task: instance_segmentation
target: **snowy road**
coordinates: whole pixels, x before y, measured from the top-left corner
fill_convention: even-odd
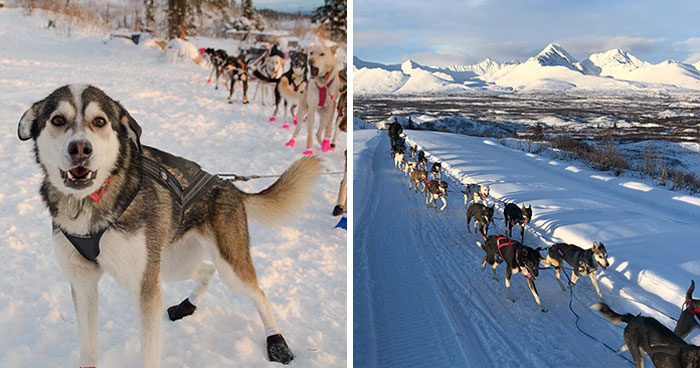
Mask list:
[[[484,253],[474,243],[480,238],[466,231],[465,212],[461,196],[450,192],[446,211],[439,213],[426,209],[423,195],[408,190],[408,178],[392,166],[385,131],[363,130],[354,132],[355,161],[354,318],[354,360],[357,367],[460,366],[506,366],[511,367],[598,366],[623,367],[631,365],[619,356],[577,331],[574,316],[568,308],[569,295],[559,289],[552,271],[542,271],[536,282],[541,298],[551,312],[540,313],[522,277],[516,275],[511,282],[515,304],[505,299],[503,264],[497,270],[499,282],[491,280],[489,271],[481,272],[479,266]],[[460,180],[490,184],[495,198],[534,203],[534,229],[526,234],[526,244],[537,246],[562,240],[589,247],[587,232],[605,242],[615,263],[601,278],[602,290],[611,305],[625,312],[651,314],[668,325],[674,323],[660,314],[615,296],[622,295],[640,301],[675,317],[690,277],[697,274],[697,269],[677,267],[682,251],[644,245],[655,240],[649,235],[665,225],[671,231],[696,232],[682,217],[697,208],[682,201],[664,202],[665,190],[649,195],[614,183],[615,179],[582,178],[588,171],[568,165],[546,162],[481,138],[426,132],[409,132],[409,136],[450,167],[451,173]],[[581,316],[580,326],[598,339],[616,348],[622,345],[622,328],[608,323],[587,307],[598,300],[588,279],[582,279],[574,291],[573,309]],[[628,224],[615,211],[628,211],[628,217],[636,219],[635,231],[642,237],[634,242],[629,231],[617,234],[619,241],[605,231]],[[659,218],[650,216],[648,224],[637,212],[659,204]],[[503,229],[502,212],[497,211],[497,227]],[[457,180],[450,179],[451,190],[460,190]],[[604,211],[610,212],[611,220],[603,223]],[[633,256],[627,253],[633,249],[640,253]]]

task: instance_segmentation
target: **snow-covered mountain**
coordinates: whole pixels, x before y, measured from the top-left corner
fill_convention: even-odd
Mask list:
[[[474,65],[452,65],[445,67],[428,66],[409,60],[401,64],[387,65],[363,61],[356,57],[354,61],[354,93],[360,94],[404,93],[408,94],[495,91],[542,91],[581,90],[585,91],[682,92],[689,90],[700,90],[700,62],[693,65],[670,60],[655,64],[642,61],[624,50],[616,49],[591,55],[579,62],[558,44],[550,44],[538,54],[521,63],[516,60],[501,64],[489,57]]]

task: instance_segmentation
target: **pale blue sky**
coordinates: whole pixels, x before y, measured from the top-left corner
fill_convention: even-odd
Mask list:
[[[410,58],[422,63],[437,65],[474,63],[488,56],[500,62],[509,61],[516,58],[522,61],[536,54],[552,41],[558,43],[580,61],[592,53],[620,47],[643,60],[655,63],[668,59],[690,62],[700,61],[700,0],[499,0],[394,0],[390,1],[356,0],[354,4],[354,55],[364,60],[391,63],[400,62]]]
[[[324,0],[253,0],[254,6],[257,8],[264,8],[276,10],[280,11],[293,12],[309,12],[320,6],[324,4]]]

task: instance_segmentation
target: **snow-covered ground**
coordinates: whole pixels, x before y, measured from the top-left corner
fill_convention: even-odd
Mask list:
[[[354,328],[354,361],[357,366],[564,367],[596,366],[615,367],[633,366],[617,354],[577,330],[573,313],[569,309],[570,294],[561,291],[551,270],[542,270],[535,283],[548,313],[541,313],[521,276],[515,275],[511,284],[516,304],[505,299],[503,264],[497,270],[498,282],[491,280],[490,272],[479,270],[484,252],[474,244],[480,237],[466,231],[466,215],[460,190],[465,183],[488,184],[495,199],[533,205],[533,219],[525,234],[525,243],[534,247],[567,241],[588,249],[595,240],[606,244],[612,267],[602,273],[598,280],[606,301],[617,311],[653,316],[672,329],[679,313],[689,281],[700,277],[700,231],[695,220],[700,214],[700,198],[653,187],[629,178],[617,178],[573,164],[550,159],[505,147],[492,139],[436,132],[410,131],[408,138],[429,154],[429,161],[440,160],[450,187],[447,210],[440,212],[425,208],[425,196],[408,190],[408,179],[394,167],[385,130],[354,130]],[[578,281],[571,306],[580,317],[579,328],[615,349],[623,344],[623,326],[612,325],[588,307],[598,300],[588,278]],[[502,205],[497,204],[497,219],[490,233],[503,229]],[[686,341],[700,344],[700,334],[696,330]]]
[[[3,128],[0,137],[0,221],[2,274],[0,278],[0,367],[40,366],[45,367],[65,367],[78,365],[78,332],[69,287],[54,259],[49,215],[39,197],[40,169],[34,162],[31,142],[19,142],[16,131],[20,115],[32,104],[66,83],[91,83],[122,103],[143,127],[142,143],[197,161],[210,173],[279,174],[300,156],[303,148],[290,149],[284,146],[292,133],[267,120],[274,106],[255,103],[240,105],[240,90],[233,105],[226,103],[227,92],[205,83],[209,71],[187,60],[171,65],[159,50],[133,45],[130,40],[108,40],[77,34],[68,39],[45,27],[46,18],[24,17],[18,9],[0,9],[0,123]],[[272,229],[251,223],[251,250],[261,286],[267,294],[280,326],[296,356],[292,367],[342,367],[346,366],[346,232],[333,228],[339,218],[331,217],[341,175],[323,175],[316,183],[310,203],[290,223]],[[264,328],[250,299],[230,291],[216,276],[194,316],[175,323],[164,321],[162,366],[168,367],[277,366],[266,359]],[[137,308],[111,277],[105,276],[100,283],[99,338],[100,367],[138,367],[140,354]],[[191,291],[191,282],[164,284],[164,304],[178,304]],[[321,155],[327,172],[342,171],[346,134],[342,134],[335,152]],[[271,184],[272,178],[236,184],[245,191],[257,191]],[[208,47],[205,39],[194,39],[197,47]]]

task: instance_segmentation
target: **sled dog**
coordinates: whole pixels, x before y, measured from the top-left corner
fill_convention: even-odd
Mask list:
[[[439,211],[443,211],[447,205],[447,202],[445,198],[447,195],[448,182],[442,181],[429,180],[425,183],[426,205],[429,207],[431,203],[437,212],[437,199],[439,198],[443,203]]]
[[[478,203],[473,203],[468,209],[466,213],[467,217],[467,226],[468,232],[471,232],[470,225],[472,218],[474,218],[474,227],[475,233],[477,230],[477,223],[479,226],[479,232],[483,237],[487,237],[489,223],[493,221],[494,210],[494,206],[488,207],[482,204]]]
[[[685,301],[682,307],[682,311],[678,319],[674,332],[675,333],[682,338],[686,338],[693,330],[700,327],[700,300],[694,299],[692,295],[695,287],[694,281],[691,281],[691,285],[687,291]]]
[[[300,99],[304,98],[307,86],[307,57],[305,53],[297,51],[291,51],[289,54],[291,64],[289,69],[277,82],[275,88],[275,109],[273,115],[270,119],[271,123],[275,121],[280,106],[280,102],[283,102],[283,128],[288,129],[290,128],[287,118],[288,111],[293,119],[294,125],[298,125],[298,119],[294,112],[299,104]]]
[[[248,217],[268,224],[279,222],[302,206],[321,167],[318,158],[308,157],[293,163],[276,182],[262,192],[253,194],[242,192],[230,182],[204,172],[195,162],[140,144],[141,128],[124,107],[96,87],[84,85],[69,85],[57,89],[44,99],[33,104],[20,118],[17,134],[21,140],[33,140],[36,161],[44,174],[40,194],[50,213],[53,224],[53,241],[58,262],[70,284],[77,317],[80,342],[80,367],[97,366],[98,302],[98,283],[104,271],[114,277],[136,304],[140,311],[141,367],[159,367],[162,308],[161,281],[194,280],[195,287],[189,298],[168,310],[170,319],[176,320],[194,312],[196,305],[216,271],[227,286],[251,298],[267,331],[267,352],[270,360],[287,364],[294,357],[277,327],[270,304],[258,284],[249,249]],[[214,264],[202,261],[206,255]]]
[[[512,237],[512,227],[518,224],[521,228],[521,243],[523,243],[524,237],[524,230],[525,226],[529,223],[532,217],[532,211],[531,204],[528,208],[523,204],[521,208],[512,203],[507,203],[504,209],[504,222],[505,220],[504,228],[506,228],[508,232],[508,237]]]
[[[534,281],[538,275],[538,265],[541,259],[540,248],[533,249],[516,241],[499,234],[500,235],[491,235],[484,238],[484,244],[477,241],[477,245],[486,252],[481,265],[482,272],[487,263],[492,266],[492,279],[497,280],[495,270],[501,261],[505,261],[506,265],[505,286],[506,284],[506,298],[511,301],[515,302],[510,293],[510,280],[512,275],[518,273],[522,273],[527,280],[528,285],[535,300],[543,313],[549,311],[541,302]]]
[[[338,75],[338,62],[335,57],[338,47],[317,46],[311,49],[308,58],[308,63],[310,74],[307,91],[306,98],[301,101],[299,116],[305,116],[307,124],[307,134],[305,155],[313,155],[313,130],[317,112],[319,117],[319,129],[317,133],[317,138],[321,145],[323,152],[330,151],[331,137],[333,130],[334,115],[337,108],[340,86]],[[292,138],[286,145],[293,147],[302,125],[298,124],[295,129]]]
[[[623,351],[629,349],[636,366],[640,368],[644,368],[644,353],[648,354],[656,368],[693,368],[700,367],[700,347],[688,344],[679,336],[653,318],[638,315],[626,314],[622,315],[617,313],[604,303],[598,303],[591,306],[592,309],[597,310],[609,321],[616,324],[626,323],[624,334],[625,345],[619,350]]]
[[[427,171],[417,169],[412,171],[409,177],[409,191],[413,184],[414,193],[417,193],[418,189],[418,184],[422,185],[421,193],[425,190],[425,182],[427,179]]]
[[[468,208],[470,196],[474,203],[482,203],[486,204],[486,200],[490,194],[490,187],[486,185],[472,184],[467,184],[464,191],[463,189],[461,192],[464,196],[464,200],[465,208]]]
[[[555,269],[555,274],[562,291],[567,291],[560,279],[560,272],[564,262],[571,266],[573,270],[571,278],[571,287],[574,287],[579,277],[588,275],[600,299],[604,299],[597,283],[596,274],[598,270],[598,264],[604,271],[609,265],[606,248],[603,243],[594,242],[592,248],[585,250],[573,244],[561,243],[554,244],[549,248],[547,256],[542,261],[542,265],[547,266],[552,265]]]

